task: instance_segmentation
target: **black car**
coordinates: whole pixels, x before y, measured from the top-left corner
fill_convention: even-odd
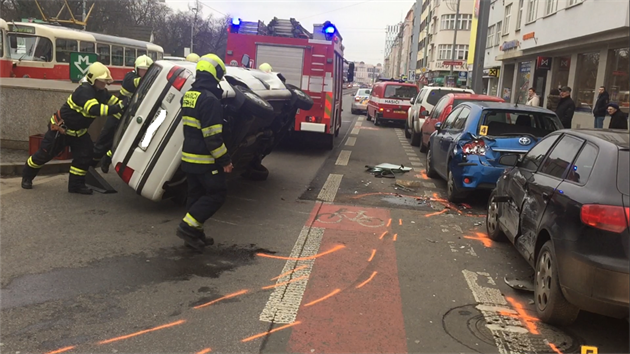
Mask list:
[[[506,170],[499,180],[489,199],[486,225],[489,237],[494,240],[509,239],[535,270],[534,299],[537,312],[543,322],[561,325],[570,324],[576,319],[579,311],[583,310],[617,318],[627,318],[629,314],[629,245],[630,183],[629,177],[630,137],[628,131],[593,129],[559,130],[542,139],[521,159],[516,155],[503,155],[498,163],[514,167]]]

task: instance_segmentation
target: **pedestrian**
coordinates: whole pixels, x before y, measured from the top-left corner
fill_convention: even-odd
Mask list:
[[[101,161],[101,169],[103,173],[108,173],[111,162],[112,154],[111,150],[115,133],[120,121],[121,115],[117,116],[108,116],[104,126],[99,135],[94,146],[93,161],[93,167]],[[127,73],[123,79],[120,92],[122,98],[123,106],[126,107],[148,69],[153,63],[152,59],[146,55],[142,55],[135,59],[135,65],[134,70]]]
[[[547,97],[547,99],[546,108],[555,112],[557,106],[560,99],[560,93],[559,89],[550,89],[550,93]]]
[[[536,106],[536,107],[540,106],[540,102],[539,97],[536,93],[535,89],[532,87],[530,87],[528,91],[528,100],[526,104],[527,105],[532,106]]]
[[[223,92],[219,84],[226,71],[225,64],[216,54],[207,54],[201,57],[196,67],[196,78],[191,88],[182,99],[182,116],[184,139],[181,168],[187,174],[188,190],[187,213],[177,228],[176,235],[184,240],[187,245],[201,251],[207,246],[213,244],[214,240],[205,234],[203,228],[204,222],[212,216],[219,210],[225,201],[227,193],[226,173],[232,172],[233,167],[230,156],[222,138],[223,120],[222,106],[220,100]]]
[[[39,150],[29,157],[23,169],[21,186],[25,189],[32,189],[32,182],[42,167],[67,146],[71,148],[73,159],[70,169],[68,189],[69,193],[92,194],[92,190],[85,185],[85,178],[92,161],[93,143],[87,130],[97,116],[119,116],[123,108],[122,102],[115,96],[109,93],[105,87],[113,81],[109,69],[100,62],[94,62],[88,69],[85,81],[69,97],[59,110],[51,118]]]
[[[619,129],[628,130],[628,116],[620,110],[618,105],[615,103],[609,103],[607,106],[607,111],[611,118],[608,129]]]
[[[555,111],[557,115],[560,119],[565,129],[571,129],[572,125],[572,120],[575,110],[575,104],[570,96],[571,92],[571,88],[567,86],[563,86],[560,90],[560,99],[557,106]]]
[[[603,128],[604,119],[606,115],[609,102],[609,95],[604,86],[600,86],[598,96],[592,112],[594,116],[594,128]]]

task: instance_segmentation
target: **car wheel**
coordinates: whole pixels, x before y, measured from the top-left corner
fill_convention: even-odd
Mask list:
[[[413,146],[419,146],[421,141],[421,135],[417,134],[415,131],[415,129],[412,129],[411,134],[411,143],[409,143]]]
[[[248,168],[241,176],[246,179],[248,180],[255,181],[264,181],[268,179],[269,173],[268,169],[262,165],[256,165],[258,166]]]
[[[534,300],[538,316],[543,322],[555,325],[569,325],[575,321],[579,313],[579,309],[567,301],[562,293],[560,286],[558,275],[557,261],[555,257],[552,241],[550,240],[544,244],[539,253],[535,268],[535,279]]]
[[[433,166],[430,146],[426,154],[425,166],[425,170],[428,177],[431,178],[437,178],[438,176]]]
[[[246,87],[237,85],[233,88],[239,92],[245,97],[245,101],[243,105],[245,110],[251,114],[258,117],[263,118],[273,118],[275,114],[274,110],[270,103],[265,100]]]
[[[411,134],[409,130],[408,120],[405,121],[404,134],[407,139],[411,138]]]
[[[457,202],[461,198],[460,193],[457,189],[457,188],[452,171],[448,170],[447,187],[447,200],[450,202]]]
[[[366,111],[366,117],[367,121],[371,121],[372,119],[373,118],[369,115],[369,111]]]
[[[314,103],[313,99],[296,86],[290,84],[286,84],[286,87],[289,88],[292,93],[295,106],[299,109],[308,111],[313,107]]]
[[[492,192],[488,201],[488,204],[486,220],[486,226],[488,237],[494,241],[498,241],[499,242],[507,240],[503,231],[502,231],[498,221],[498,203],[494,202],[493,199],[496,194],[496,189],[492,191]]]

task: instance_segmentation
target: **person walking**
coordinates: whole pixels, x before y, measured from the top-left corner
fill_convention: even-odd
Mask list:
[[[572,121],[575,110],[575,104],[570,96],[571,92],[571,88],[567,86],[563,86],[560,90],[560,99],[557,107],[555,112],[560,119],[565,129],[571,129],[572,125]]]
[[[528,91],[528,100],[526,104],[527,105],[532,106],[536,106],[536,107],[540,106],[540,101],[539,97],[536,93],[535,89],[532,87],[530,87]]]
[[[609,95],[604,86],[600,86],[598,96],[592,112],[594,116],[594,128],[603,128],[603,125],[605,117],[606,116],[609,102]]]

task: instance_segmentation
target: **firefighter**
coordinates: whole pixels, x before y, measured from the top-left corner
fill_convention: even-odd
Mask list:
[[[100,62],[94,62],[88,69],[85,82],[80,85],[69,97],[59,110],[52,116],[48,125],[48,129],[37,152],[28,158],[23,169],[22,188],[27,189],[32,189],[32,182],[41,168],[45,164],[62,151],[66,146],[70,146],[73,157],[70,169],[68,189],[69,193],[92,194],[92,190],[85,185],[85,177],[90,166],[93,149],[93,143],[87,130],[96,117],[113,115],[119,117],[123,107],[122,101],[107,91],[106,86],[113,81],[109,69]]]
[[[259,67],[259,70],[265,72],[265,73],[269,73],[273,71],[273,70],[270,64],[266,63],[262,63]]]
[[[103,173],[108,173],[111,162],[112,153],[111,149],[115,132],[118,126],[120,117],[109,116],[95,144],[92,164],[95,166],[101,160],[101,169]],[[132,96],[139,84],[141,79],[146,73],[149,67],[153,64],[153,60],[146,55],[140,55],[135,61],[135,66],[134,70],[127,73],[123,80],[120,92],[122,98],[123,106],[127,106]]]
[[[200,57],[195,53],[190,53],[190,54],[186,56],[185,60],[196,63],[199,61]]]
[[[184,240],[187,245],[201,251],[207,246],[211,245],[215,242],[211,237],[207,237],[203,230],[204,222],[212,216],[224,204],[227,194],[226,173],[232,172],[233,166],[222,136],[222,130],[223,114],[220,100],[223,92],[219,84],[226,71],[225,64],[216,54],[206,54],[200,58],[196,66],[196,79],[191,88],[182,99],[182,119],[184,134],[181,169],[187,174],[188,190],[187,213],[177,228],[176,235]]]

